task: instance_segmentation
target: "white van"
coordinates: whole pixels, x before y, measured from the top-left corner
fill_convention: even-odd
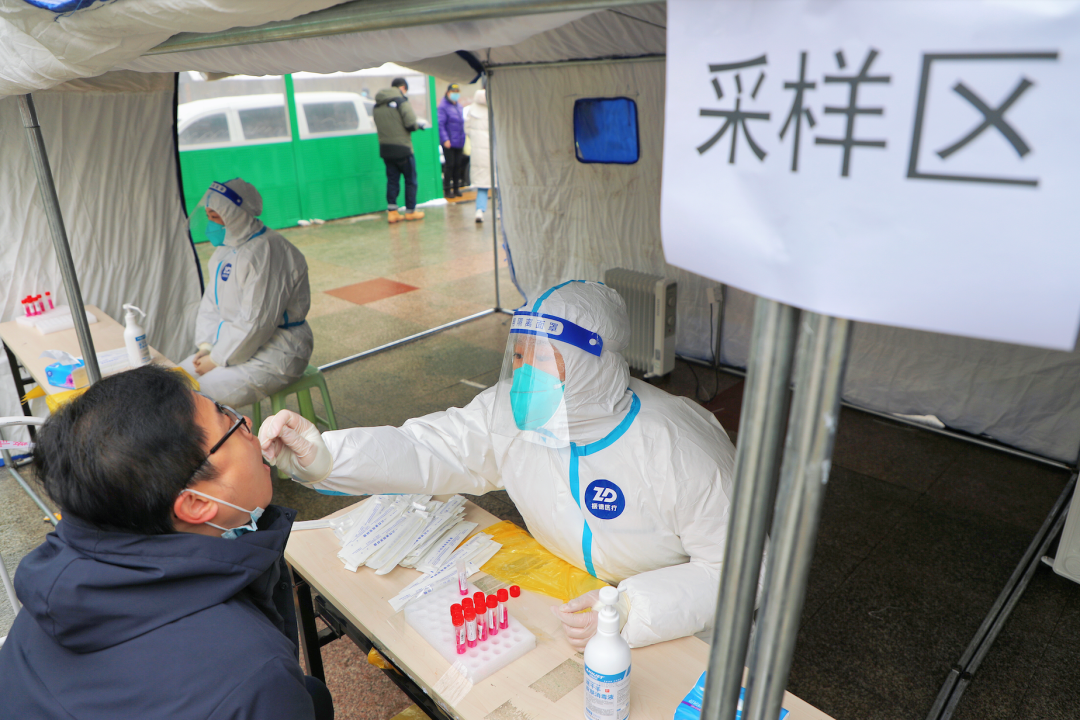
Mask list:
[[[180,151],[273,143],[291,140],[284,93],[254,95],[241,95],[192,101],[178,106],[178,143]],[[373,117],[374,101],[351,92],[305,92],[296,94],[299,137],[303,139],[344,136],[376,132]]]

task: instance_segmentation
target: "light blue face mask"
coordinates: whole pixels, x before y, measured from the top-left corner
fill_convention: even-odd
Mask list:
[[[520,430],[531,431],[540,428],[553,417],[563,399],[565,384],[556,376],[525,363],[514,371],[512,385],[509,393],[511,406],[515,422]]]
[[[234,539],[240,535],[258,530],[256,523],[265,510],[259,506],[250,511],[233,504],[191,489],[186,489],[181,492],[186,492],[198,495],[241,511],[249,513],[250,519],[250,523],[236,528],[228,529],[219,526],[209,522],[204,524],[223,531],[222,536],[225,539]]]
[[[460,93],[450,93],[449,95],[449,99],[454,102],[458,101],[460,97]]]
[[[223,245],[226,234],[226,227],[213,221],[208,220],[205,233],[212,246],[219,247]]]

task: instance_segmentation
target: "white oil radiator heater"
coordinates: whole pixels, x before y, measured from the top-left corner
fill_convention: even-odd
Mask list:
[[[631,368],[641,371],[648,377],[665,375],[673,370],[675,358],[677,281],[660,276],[619,268],[606,270],[604,278],[605,284],[619,292],[626,304],[631,326],[630,342],[623,354]]]

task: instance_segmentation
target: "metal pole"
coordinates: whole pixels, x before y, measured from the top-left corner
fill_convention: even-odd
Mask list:
[[[441,332],[445,330],[497,312],[497,309],[489,309],[444,324],[434,328],[417,333],[413,335],[390,342],[378,347],[337,360],[321,366],[317,369],[323,372],[382,352],[387,350],[407,344]]]
[[[3,586],[16,616],[21,608],[21,606],[14,590],[13,584],[3,561],[2,555],[0,558],[0,582]]]
[[[499,248],[497,223],[499,222],[496,198],[497,187],[495,183],[495,166],[496,161],[494,140],[495,136],[492,99],[492,77],[494,73],[487,70],[486,97],[488,112],[489,150],[489,206],[491,210],[491,220],[494,262],[495,310],[501,309],[501,303],[499,273]]]
[[[32,95],[19,95],[19,106],[28,144],[34,163],[39,188],[64,284],[90,384],[97,382],[101,377],[77,276],[43,138],[41,132]]]
[[[789,396],[789,388],[799,312],[796,308],[760,297],[756,301],[752,339],[735,460],[734,490],[702,709],[702,718],[731,720],[735,717],[745,662],[763,553],[770,501],[777,474]]]
[[[788,428],[771,536],[770,556],[759,623],[755,637],[742,718],[749,720],[776,720],[779,716],[792,658],[830,465],[840,407],[840,397],[850,338],[850,321],[813,313],[803,313],[800,320],[794,398]]]

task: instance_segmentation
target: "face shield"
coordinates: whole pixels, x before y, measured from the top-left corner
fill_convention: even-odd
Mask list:
[[[570,441],[565,392],[568,353],[584,352],[599,357],[603,348],[603,341],[600,335],[559,317],[535,312],[517,311],[513,317],[491,419],[491,432],[505,436],[519,437],[535,443],[551,447],[567,447]]]
[[[200,200],[197,206],[189,215],[189,230],[194,241],[199,242],[204,239],[208,239],[214,247],[219,247],[225,242],[226,232],[225,224],[226,220],[224,216],[229,214],[229,204],[238,209],[242,206],[243,200],[237,192],[223,183],[214,182]],[[218,215],[219,221],[214,223],[208,216],[207,209]]]

